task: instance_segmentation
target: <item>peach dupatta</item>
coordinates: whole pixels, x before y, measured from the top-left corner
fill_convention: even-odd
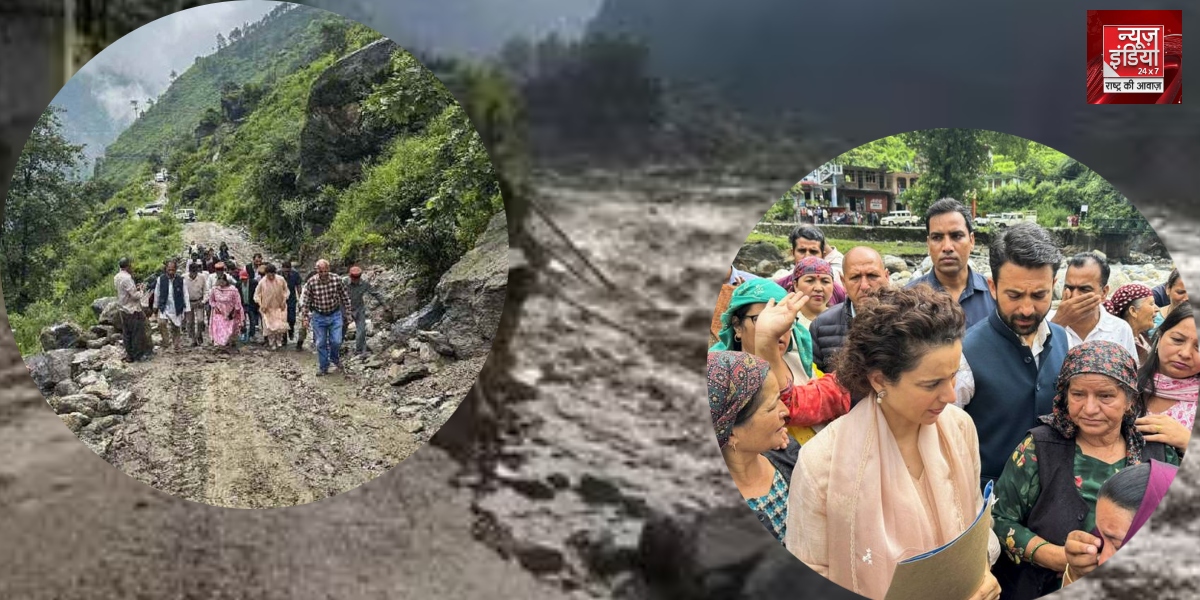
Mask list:
[[[848,414],[833,422],[801,449],[790,486],[786,546],[798,558],[831,581],[868,598],[884,599],[898,562],[947,543],[966,530],[984,504],[979,486],[980,464],[977,433],[970,417],[956,406],[949,404],[934,424],[920,427],[918,444],[925,471],[920,484],[912,479],[881,409],[872,395],[856,405]],[[916,485],[925,485],[936,523],[930,521]]]

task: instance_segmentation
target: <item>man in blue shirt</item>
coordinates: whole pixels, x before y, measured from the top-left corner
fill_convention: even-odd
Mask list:
[[[969,210],[960,202],[952,198],[943,198],[930,206],[925,215],[928,252],[933,264],[932,271],[911,281],[907,288],[924,283],[936,290],[947,292],[963,309],[968,329],[976,323],[987,319],[990,314],[996,310],[996,304],[989,290],[986,278],[974,271],[970,264],[969,258],[975,244],[974,227]]]

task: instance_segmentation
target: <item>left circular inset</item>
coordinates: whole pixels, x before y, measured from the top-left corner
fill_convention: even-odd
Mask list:
[[[419,449],[454,413],[477,378],[490,350],[506,295],[508,239],[503,197],[487,150],[452,91],[414,55],[362,24],[320,9],[280,2],[227,2],[180,11],[139,28],[98,53],[69,80],[38,120],[18,162],[5,204],[3,286],[10,325],[31,377],[52,410],[85,445],[125,474],[183,499],[224,507],[269,508],[311,503],[354,488],[384,473]],[[443,61],[437,73],[469,92],[474,71]]]

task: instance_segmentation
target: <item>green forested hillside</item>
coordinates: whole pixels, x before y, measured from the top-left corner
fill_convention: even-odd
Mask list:
[[[143,162],[163,161],[172,146],[191,137],[207,109],[221,110],[222,90],[231,85],[240,89],[247,84],[271,85],[330,49],[323,44],[329,29],[346,22],[332,13],[298,5],[282,5],[278,9],[250,26],[246,33],[235,28],[225,39],[227,44],[215,54],[198,58],[192,67],[180,75],[152,106],[140,106],[141,116],[111,144],[95,169],[97,177],[122,184],[127,183]]]

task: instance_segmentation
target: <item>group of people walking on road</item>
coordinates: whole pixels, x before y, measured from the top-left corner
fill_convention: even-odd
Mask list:
[[[293,261],[283,261],[280,267],[264,261],[261,254],[255,254],[251,263],[238,270],[225,244],[217,251],[192,245],[184,276],[176,259],[165,260],[162,270],[141,283],[135,281],[133,259],[122,258],[114,280],[127,362],[147,360],[154,354],[149,329],[153,318],[158,327],[164,352],[180,352],[186,337],[189,347],[201,347],[207,342],[227,353],[250,344],[264,345],[270,351],[280,351],[292,341],[299,352],[310,329],[318,352],[318,376],[342,368],[341,344],[349,317],[355,320],[356,354],[367,352],[367,297],[372,297],[388,316],[390,312],[376,290],[362,278],[362,268],[352,265],[345,279],[332,273],[328,259],[317,260],[314,271],[306,278],[293,268]]]

